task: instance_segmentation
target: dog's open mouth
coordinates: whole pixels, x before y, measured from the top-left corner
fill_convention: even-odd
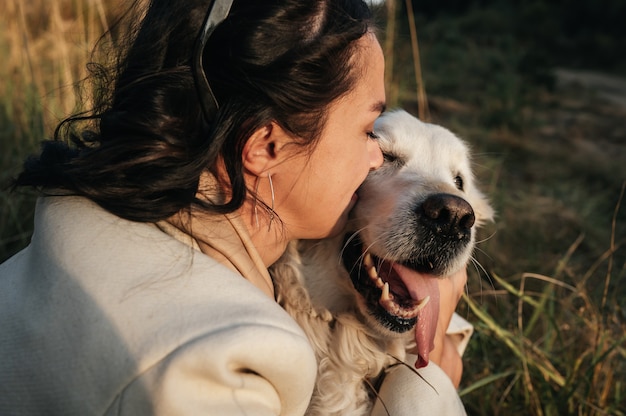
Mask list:
[[[374,286],[382,292],[378,302],[389,315],[402,319],[402,321],[414,320],[431,298],[428,296],[422,299],[413,299],[407,289],[403,284],[399,272],[397,271],[398,263],[392,263],[384,261],[367,252],[363,256],[362,264],[367,273],[369,280],[369,284]],[[393,284],[393,290],[390,288]]]
[[[419,358],[416,364],[419,368],[428,364],[428,356],[433,347],[434,336],[439,310],[439,287],[435,275],[438,268],[433,260],[425,259],[401,263],[385,260],[363,249],[363,245],[357,236],[349,236],[344,245],[343,257],[344,266],[349,272],[354,287],[366,301],[370,313],[383,326],[393,332],[403,333],[415,328],[415,336]]]

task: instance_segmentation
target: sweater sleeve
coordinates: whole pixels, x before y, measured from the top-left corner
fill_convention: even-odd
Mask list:
[[[432,362],[424,368],[417,370],[413,367],[417,357],[408,353],[406,360],[406,365],[399,365],[389,369],[379,392],[379,397],[376,401],[371,416],[386,415],[396,416],[445,415],[455,416],[466,414],[458,393],[450,379],[439,366]],[[458,352],[462,356],[473,333],[473,326],[455,312],[446,333],[452,335]]]
[[[310,349],[307,341],[302,336],[277,327],[257,325],[240,325],[193,340],[181,346],[132,381],[117,398],[107,413],[112,415],[302,415],[306,409],[311,394],[314,380],[303,375],[315,374],[316,364],[313,354],[302,354]]]
[[[474,331],[473,325],[456,313],[453,313],[451,321],[446,332],[447,335],[453,335],[452,339],[459,354],[459,355],[463,356],[465,350]]]
[[[466,415],[464,407],[456,390],[448,376],[435,363],[430,362],[428,366],[417,370],[413,367],[417,356],[407,355],[407,365],[398,365],[389,369],[380,389],[378,398],[371,413],[372,416],[420,416],[435,415],[458,416]]]

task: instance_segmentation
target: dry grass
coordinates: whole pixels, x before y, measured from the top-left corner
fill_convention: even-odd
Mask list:
[[[49,138],[55,126],[63,117],[90,106],[92,92],[80,82],[88,76],[87,64],[90,60],[93,47],[108,26],[117,9],[123,4],[122,0],[107,1],[35,0],[26,2],[19,0],[4,0],[0,17],[0,80],[0,162],[1,166],[0,183],[3,189],[0,194],[0,259],[4,259],[26,244],[31,232],[33,193],[25,192],[10,194],[4,190],[10,180],[19,170],[25,156],[34,152],[44,138]]]
[[[59,118],[67,115],[80,108],[79,100],[81,96],[88,102],[90,98],[87,91],[77,91],[79,81],[87,76],[86,64],[90,59],[92,47],[108,26],[105,6],[102,1],[37,0],[26,2],[15,0],[6,0],[6,9],[1,18],[3,47],[8,49],[3,56],[2,77],[6,82],[0,85],[0,93],[13,98],[16,125],[28,126],[32,117],[32,110],[26,106],[34,99],[27,94],[33,91],[42,99],[41,117],[46,128],[55,125]]]

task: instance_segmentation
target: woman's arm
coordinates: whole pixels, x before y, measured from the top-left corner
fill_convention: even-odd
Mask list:
[[[317,365],[307,340],[301,335],[276,327],[257,325],[240,325],[205,335],[179,347],[129,383],[110,407],[107,414],[124,415],[201,415],[303,415],[312,391]]]

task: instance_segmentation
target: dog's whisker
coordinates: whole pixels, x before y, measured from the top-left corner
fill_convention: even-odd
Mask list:
[[[352,233],[350,235],[346,240],[343,245],[340,251],[340,254],[343,255],[350,242],[352,242],[355,238],[359,238],[358,237],[360,230]]]
[[[497,231],[493,231],[491,234],[480,240],[476,241],[476,244],[481,244],[488,241],[494,237],[496,236]]]
[[[486,252],[481,248],[475,245],[474,250],[481,253],[485,256],[490,260],[493,260],[493,258]],[[481,267],[485,273],[486,276],[488,277],[489,274],[481,264]],[[474,258],[476,257],[473,258],[476,260],[478,260]]]
[[[366,228],[364,227],[351,233],[349,238],[348,238],[344,244],[344,248],[346,247],[348,243],[349,243],[353,240],[358,237],[361,232]]]
[[[485,267],[473,256],[471,256],[470,259],[476,270],[479,276],[481,275],[481,271],[488,279],[490,279],[489,274]]]
[[[492,259],[488,253],[481,249],[483,248],[479,247],[481,246],[475,245],[474,250],[477,251],[478,251],[484,255],[486,255],[490,260]]]
[[[340,255],[338,257],[338,263],[341,263],[342,259],[347,248],[352,241],[358,238],[360,233],[364,228],[361,229],[353,232],[349,235],[349,236],[345,241],[340,251]],[[350,274],[351,273],[358,267],[356,266],[360,267],[362,260],[360,257],[355,265],[354,263],[352,270],[350,270]]]
[[[479,277],[480,291],[481,296],[482,298],[483,288],[483,281],[480,277],[481,273],[480,268],[482,268],[482,265],[472,256],[470,260]],[[468,291],[466,290],[466,295],[470,296],[469,295]],[[466,289],[467,289],[467,285],[466,284]]]
[[[357,239],[361,233],[369,227],[369,225],[366,225],[362,227],[361,228],[351,232],[349,235],[349,237],[345,240],[340,252],[341,252],[342,256],[345,250],[353,240]]]
[[[471,261],[479,276],[483,273],[491,288],[493,290],[495,290],[495,284],[491,278],[488,271],[485,268],[478,260],[473,257],[471,257]],[[481,297],[483,292],[483,287],[482,285],[483,279],[479,279],[480,285],[480,289]],[[496,300],[497,303],[497,297],[495,300]]]

